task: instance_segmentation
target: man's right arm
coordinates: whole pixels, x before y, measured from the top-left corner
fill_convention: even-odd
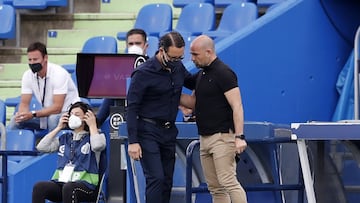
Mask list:
[[[32,94],[22,94],[21,97],[19,106],[18,111],[19,112],[28,112],[29,110],[29,106],[32,98]]]

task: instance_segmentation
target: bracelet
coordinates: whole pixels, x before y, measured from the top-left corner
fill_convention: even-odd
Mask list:
[[[235,138],[243,140],[245,140],[245,135],[243,134],[239,135],[235,135]]]

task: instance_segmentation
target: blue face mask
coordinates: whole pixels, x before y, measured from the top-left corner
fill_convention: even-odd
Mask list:
[[[41,71],[42,67],[41,63],[35,63],[33,64],[29,64],[29,66],[33,73],[37,73],[37,72]]]

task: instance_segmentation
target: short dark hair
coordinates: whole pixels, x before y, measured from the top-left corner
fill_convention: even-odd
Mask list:
[[[84,102],[80,101],[78,102],[77,102],[71,105],[68,111],[69,116],[70,114],[72,109],[76,108],[80,108],[84,113],[85,114],[88,110],[92,111],[92,110],[89,104],[88,104]],[[89,126],[85,123],[84,129],[85,131],[89,131]]]
[[[147,35],[145,31],[141,29],[135,28],[132,29],[127,32],[126,39],[127,42],[128,37],[135,34],[139,34],[142,35],[144,42],[148,41],[147,40]]]
[[[172,46],[176,46],[174,47],[180,48],[185,46],[185,43],[183,38],[179,32],[173,31],[162,36],[159,41],[159,48],[162,47],[163,47],[164,51],[167,52],[169,47]]]
[[[48,54],[47,53],[46,45],[40,42],[35,42],[31,44],[30,44],[27,49],[27,53],[38,50],[39,51],[40,51],[43,57]]]

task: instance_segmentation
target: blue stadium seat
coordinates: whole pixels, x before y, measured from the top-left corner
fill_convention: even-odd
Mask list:
[[[248,2],[240,2],[236,3],[233,3],[225,8],[222,15],[219,25],[215,31],[210,31],[202,33],[209,36],[213,38],[213,39],[225,37],[238,31],[257,19],[258,15],[258,11],[257,7],[254,3]]]
[[[67,70],[70,74],[74,73],[76,68],[76,64],[63,64],[62,67]]]
[[[65,6],[69,5],[67,0],[13,0],[13,6],[18,9],[28,9],[39,10],[43,10],[49,7],[53,7],[58,6],[56,7]]]
[[[236,0],[214,0],[214,6],[217,8],[224,8],[232,4],[233,3],[247,2],[251,2],[256,4],[256,0],[240,0],[242,1]]]
[[[96,36],[88,39],[84,44],[82,48],[82,53],[117,53],[117,39],[111,36]]]
[[[147,55],[150,57],[154,56],[156,52],[158,49],[159,38],[154,36],[148,36],[147,39],[148,46],[147,51]]]
[[[15,10],[11,5],[7,5],[3,4],[4,5],[0,5],[0,17],[1,21],[0,30],[0,40],[3,39],[14,39],[16,36],[16,15]]]
[[[172,3],[175,8],[182,8],[188,4],[191,3],[209,3],[213,5],[214,5],[214,0],[173,0],[173,3]]]
[[[159,34],[163,32],[171,31],[172,29],[172,22],[173,18],[172,13],[172,9],[170,5],[166,4],[150,4],[143,6],[140,10],[136,18],[134,28],[138,28],[142,29],[150,36],[154,36],[159,37]],[[126,40],[126,33],[128,32],[118,32],[117,35],[117,39],[122,40]]]
[[[257,0],[257,5],[260,7],[269,7],[275,4],[280,3],[286,1],[284,0]]]
[[[21,96],[17,96],[19,97],[7,98],[5,101],[5,105],[8,107],[15,107],[14,113],[18,111],[18,107],[21,99]],[[42,108],[40,103],[38,102],[34,96],[33,96],[30,103],[29,108],[30,111],[34,110],[38,110]],[[49,131],[46,129],[44,130],[35,130],[33,131],[37,138],[38,137],[42,137]]]
[[[7,98],[5,100],[5,105],[8,107],[16,107],[20,102],[20,96],[15,97]]]
[[[191,43],[196,37],[197,36],[190,36],[188,37],[184,37],[185,45],[184,55],[184,59],[182,60],[184,63],[190,61],[191,61],[190,47]]]
[[[213,30],[215,26],[215,10],[213,5],[208,3],[190,3],[183,8],[181,12],[175,29],[174,30],[178,31],[185,38],[191,36],[197,36],[203,33],[204,32]]]
[[[23,151],[32,151],[34,150],[35,142],[35,134],[30,130],[25,130],[21,129],[23,130],[6,130],[6,150]],[[18,162],[20,162],[32,156],[10,156],[9,155],[8,160]]]
[[[0,121],[5,127],[6,121],[6,106],[4,101],[0,99]]]
[[[13,4],[13,0],[3,0],[2,4],[3,2],[3,4],[12,5]],[[1,2],[1,1],[0,0],[0,2]]]

